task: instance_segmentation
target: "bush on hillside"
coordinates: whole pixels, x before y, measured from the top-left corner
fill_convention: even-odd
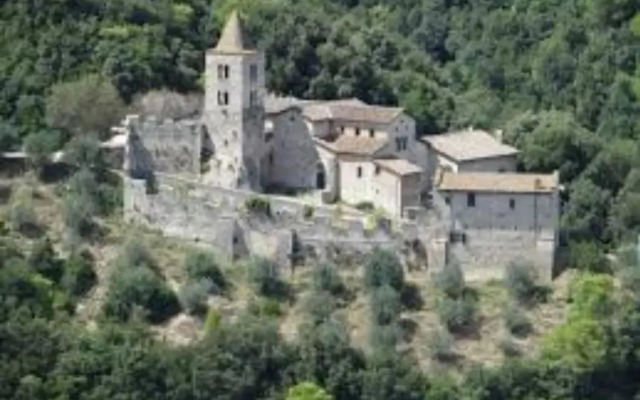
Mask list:
[[[82,195],[70,195],[65,198],[64,217],[65,224],[73,236],[84,239],[88,239],[92,237],[96,231],[97,225],[94,219],[95,209],[92,199],[86,195]]]
[[[253,284],[259,294],[266,296],[271,296],[278,297],[282,296],[285,288],[283,283],[280,279],[279,265],[268,259],[259,257],[254,257],[247,262],[249,281]]]
[[[365,264],[365,273],[364,278],[366,286],[370,289],[373,289],[387,285],[390,286],[397,291],[401,291],[404,285],[404,273],[402,265],[396,255],[390,251],[376,247],[372,252],[368,254]]]
[[[327,292],[320,292],[312,293],[307,300],[305,306],[306,311],[311,321],[314,325],[318,325],[327,321],[336,309],[337,308],[335,299]]]
[[[189,280],[192,282],[199,282],[206,279],[210,284],[208,293],[213,294],[218,294],[223,293],[227,286],[227,282],[214,256],[209,253],[201,251],[194,251],[196,252],[191,252],[187,255],[184,263],[186,272]]]
[[[88,250],[73,251],[64,263],[64,273],[61,281],[61,285],[67,292],[73,296],[80,296],[88,292],[96,284],[97,277],[93,267],[94,262],[93,257]]]
[[[154,269],[156,264],[147,246],[137,238],[131,238],[126,242],[118,259],[118,265],[124,267],[145,266]]]
[[[427,345],[430,356],[434,361],[447,362],[455,358],[455,352],[453,351],[454,339],[450,333],[445,330],[440,329],[430,335],[427,341]]]
[[[313,287],[316,292],[324,291],[333,295],[339,295],[344,289],[344,285],[335,265],[327,263],[321,263],[314,268],[312,280]]]
[[[506,307],[504,313],[504,322],[506,327],[511,334],[518,336],[526,336],[531,332],[533,328],[531,323],[524,310],[514,303],[509,303]]]
[[[202,279],[198,281],[191,282],[182,287],[178,295],[182,308],[188,313],[192,315],[203,315],[207,310],[207,299],[213,285],[211,281],[207,279]]]
[[[34,209],[30,202],[26,201],[17,201],[11,206],[10,213],[11,228],[15,231],[25,235],[31,235],[40,232],[40,225]]]
[[[539,296],[541,295],[541,291],[537,284],[535,272],[533,266],[527,263],[519,262],[511,262],[507,268],[505,278],[505,283],[511,297],[521,303],[530,303],[539,300]]]
[[[175,315],[180,309],[176,295],[165,283],[148,268],[119,268],[112,276],[103,308],[105,315],[120,321],[127,321],[132,315],[137,307],[141,308],[145,318],[152,323],[160,323]]]
[[[254,196],[256,195],[248,197],[245,201],[245,206],[248,211],[255,214],[260,214],[266,216],[271,216],[271,205],[269,199],[262,196]]]
[[[371,326],[369,336],[370,346],[377,352],[393,351],[395,348],[401,337],[401,331],[397,323],[392,323],[387,325],[375,325]]]
[[[27,261],[33,270],[55,283],[60,282],[63,272],[63,266],[62,261],[58,258],[50,240],[47,236],[35,242],[27,259]]]
[[[373,322],[378,325],[388,325],[396,322],[400,316],[401,310],[401,302],[399,293],[389,286],[383,286],[373,291],[370,300],[370,304]]]
[[[445,266],[443,270],[435,274],[434,278],[434,282],[437,288],[443,292],[447,296],[453,298],[458,298],[463,295],[465,287],[465,282],[462,270],[458,263],[452,263]]]
[[[474,296],[468,294],[457,299],[453,299],[448,297],[444,297],[438,301],[437,311],[442,323],[450,332],[461,333],[473,326],[475,322],[477,309],[477,301]]]

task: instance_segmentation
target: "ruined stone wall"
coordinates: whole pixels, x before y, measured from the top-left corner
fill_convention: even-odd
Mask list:
[[[471,281],[484,281],[492,279],[502,279],[508,265],[512,262],[522,261],[532,265],[536,270],[539,278],[542,282],[550,283],[552,279],[552,273],[555,256],[555,241],[553,235],[542,235],[534,232],[502,230],[466,230],[464,241],[457,241],[450,243],[450,257],[460,263],[465,273],[465,277]]]
[[[125,178],[125,193],[124,212],[126,220],[159,229],[166,235],[212,244],[229,257],[240,257],[252,254],[258,254],[276,259],[283,264],[289,263],[291,256],[301,255],[306,258],[319,259],[350,255],[362,255],[377,246],[404,250],[409,261],[417,268],[426,268],[428,260],[427,244],[422,241],[424,228],[417,223],[408,221],[400,225],[381,224],[373,227],[366,223],[366,216],[358,212],[334,209],[327,207],[311,207],[291,199],[273,196],[269,198],[272,215],[266,216],[246,209],[246,200],[255,193],[209,186],[174,177],[157,175],[155,193],[147,193],[145,181]],[[434,260],[444,260],[443,256],[432,255]]]
[[[193,121],[184,121],[176,122],[169,120],[160,123],[153,117],[142,119],[137,116],[131,115],[126,118],[121,129],[128,134],[124,158],[124,167],[128,174],[134,177],[146,177],[153,173],[166,173],[187,176],[196,176],[200,170],[201,131],[199,125]]]

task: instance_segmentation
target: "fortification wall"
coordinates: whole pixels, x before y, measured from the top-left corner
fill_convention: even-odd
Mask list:
[[[526,260],[536,266],[540,279],[550,283],[556,243],[553,235],[519,231],[483,230],[465,230],[465,240],[450,242],[447,216],[437,213],[437,206],[430,212],[417,215],[414,220],[388,221],[373,227],[365,214],[346,210],[339,213],[333,208],[322,206],[312,208],[294,199],[272,196],[268,197],[271,210],[271,216],[247,210],[245,201],[256,193],[213,187],[176,176],[156,175],[156,188],[150,194],[144,180],[125,178],[124,212],[126,220],[159,229],[166,235],[188,239],[213,245],[223,254],[235,258],[255,254],[273,258],[284,266],[296,259],[358,260],[375,246],[392,249],[400,254],[409,269],[427,269],[431,272],[440,271],[448,261],[455,259],[460,263],[469,282],[503,278],[506,265],[515,260]]]
[[[408,263],[415,268],[426,268],[428,260],[444,260],[444,255],[430,255],[425,239],[425,229],[415,222],[406,221],[398,225],[383,223],[373,226],[364,214],[345,210],[337,213],[335,209],[323,206],[312,208],[295,200],[273,196],[269,198],[271,217],[245,209],[245,201],[255,193],[209,186],[173,176],[156,175],[156,184],[153,193],[149,193],[145,180],[125,179],[124,213],[126,220],[159,229],[166,235],[212,244],[228,257],[241,257],[250,254],[257,254],[273,258],[284,264],[289,262],[292,256],[321,259],[362,255],[377,246],[403,250]]]
[[[125,120],[120,130],[129,134],[124,157],[124,168],[131,176],[140,178],[149,176],[154,173],[166,173],[187,176],[197,176],[200,171],[201,128],[199,124],[194,121],[182,121],[176,122],[169,120],[158,122],[153,116],[142,119],[134,115],[129,115]]]
[[[552,279],[552,273],[555,256],[555,239],[552,234],[537,233],[532,231],[485,230],[465,230],[464,235],[465,241],[458,241],[450,244],[450,257],[460,263],[465,273],[465,277],[471,281],[485,281],[491,279],[502,279],[510,262],[523,261],[531,264],[536,270],[539,278],[542,282],[550,283]]]

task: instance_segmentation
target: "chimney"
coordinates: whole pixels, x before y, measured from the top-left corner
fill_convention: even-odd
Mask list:
[[[501,129],[497,129],[494,135],[498,142],[499,141],[501,144],[503,141],[503,135],[504,131]]]

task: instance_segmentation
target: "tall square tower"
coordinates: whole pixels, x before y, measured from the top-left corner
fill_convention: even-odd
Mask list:
[[[228,188],[240,188],[258,191],[262,190],[260,165],[264,154],[264,107],[263,100],[265,91],[264,54],[249,45],[240,18],[235,10],[230,16],[223,30],[216,47],[207,51],[205,65],[205,100],[203,117],[203,123],[211,141],[212,153],[204,178],[206,182]]]

